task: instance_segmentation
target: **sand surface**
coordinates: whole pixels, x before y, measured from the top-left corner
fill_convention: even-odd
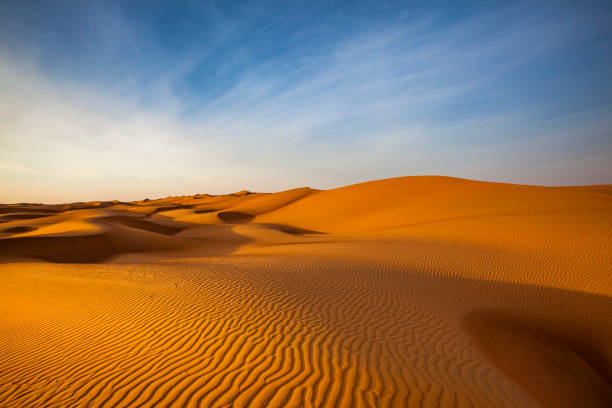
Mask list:
[[[480,182],[444,177],[406,177],[369,182],[325,191],[302,188],[271,194],[242,192],[221,196],[200,195],[131,202],[100,202],[53,205],[0,205],[0,407],[573,407],[612,407],[612,186],[564,187],[552,188]]]

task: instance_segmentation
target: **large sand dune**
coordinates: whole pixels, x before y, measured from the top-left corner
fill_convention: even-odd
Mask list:
[[[242,192],[221,196],[199,195],[132,202],[98,202],[57,205],[0,205],[0,407],[329,407],[612,407],[612,186],[542,187],[480,182],[444,177],[406,177],[369,182],[325,191],[301,188],[273,194]]]

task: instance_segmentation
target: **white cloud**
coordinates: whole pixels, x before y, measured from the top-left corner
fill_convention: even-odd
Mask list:
[[[4,51],[0,57],[0,183],[0,202],[29,201],[66,201],[100,199],[129,199],[201,192],[219,193],[248,188],[266,192],[303,185],[325,188],[369,179],[413,174],[436,173],[485,179],[494,176],[507,181],[526,182],[530,165],[542,176],[532,182],[556,183],[554,174],[568,174],[562,165],[543,166],[533,163],[515,172],[517,164],[524,163],[519,154],[505,154],[502,149],[525,152],[535,145],[534,157],[555,162],[571,137],[558,141],[558,128],[542,126],[531,136],[535,143],[511,135],[526,130],[520,112],[482,112],[472,117],[440,121],[435,115],[450,104],[470,103],[471,94],[514,68],[563,41],[576,27],[519,22],[491,29],[495,16],[482,17],[448,29],[430,30],[428,19],[417,20],[408,25],[374,25],[367,31],[320,50],[297,52],[291,62],[281,57],[260,61],[241,53],[233,63],[246,67],[216,99],[201,102],[195,96],[177,92],[177,83],[214,55],[209,49],[191,53],[144,87],[137,77],[104,84],[55,77],[31,59]],[[599,157],[596,166],[587,165],[583,178],[573,178],[576,183],[603,176]],[[584,126],[585,120],[569,121],[564,129],[572,136],[584,131],[601,134]],[[113,31],[137,44],[149,39],[115,24]],[[593,160],[597,145],[570,159],[572,164]],[[610,124],[600,120],[607,112],[599,112],[594,119],[604,128]],[[227,29],[218,38],[229,36]],[[497,133],[505,136],[485,137]]]

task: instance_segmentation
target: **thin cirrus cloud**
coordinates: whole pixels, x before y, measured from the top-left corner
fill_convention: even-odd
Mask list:
[[[2,202],[53,202],[101,199],[129,199],[204,192],[219,193],[246,188],[259,191],[275,191],[303,185],[325,188],[371,179],[414,174],[438,174],[509,182],[556,185],[610,183],[612,95],[604,62],[611,62],[612,42],[604,13],[596,7],[558,10],[553,18],[546,8],[525,5],[453,11],[428,6],[389,8],[306,8],[273,11],[260,7],[221,8],[210,4],[169,17],[167,8],[139,13],[119,6],[70,8],[69,17],[53,12],[45,19],[44,6],[5,9],[4,19],[22,18],[34,27],[18,28],[14,22],[5,24],[0,51],[0,177]],[[78,21],[62,32],[63,17]],[[73,38],[77,30],[85,39]]]

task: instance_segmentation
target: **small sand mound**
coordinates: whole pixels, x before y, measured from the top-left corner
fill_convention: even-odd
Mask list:
[[[99,219],[98,221],[104,223],[114,223],[123,225],[129,227],[166,235],[173,235],[183,230],[183,228],[158,224],[145,219],[133,217],[121,216],[113,216]]]
[[[9,238],[2,239],[0,247],[0,259],[4,256],[11,257],[39,259],[52,262],[67,263],[95,263],[105,261],[116,255],[137,252],[150,252],[184,248],[186,243],[158,234],[153,234],[148,231],[139,231],[150,227],[147,225],[138,223],[138,229],[131,230],[111,225],[108,231],[100,234],[52,236],[32,236]],[[122,223],[130,223],[123,220],[118,220]]]
[[[231,224],[235,224],[246,223],[252,221],[255,217],[252,215],[238,212],[229,211],[225,212],[221,212],[217,214],[218,218],[224,222]]]
[[[241,190],[241,191],[230,194],[231,195],[237,197],[242,197],[244,196],[253,194],[252,192],[245,190]]]
[[[54,214],[46,213],[41,214],[31,213],[12,213],[14,214],[9,214],[2,216],[0,216],[0,222],[6,222],[18,220],[24,220],[40,218],[51,216]]]
[[[15,234],[29,232],[33,231],[37,229],[36,227],[28,226],[15,226],[17,227],[12,227],[2,230],[3,233]]]
[[[612,388],[586,361],[560,339],[554,338],[529,320],[504,313],[480,311],[472,313],[466,316],[463,323],[464,327],[472,336],[477,346],[499,369],[503,371],[529,394],[546,406],[557,407],[612,407]]]
[[[99,262],[107,259],[112,256],[129,249],[126,247],[121,248],[113,244],[106,235],[98,234],[96,235],[74,236],[44,237],[29,237],[4,239],[0,248],[0,255],[23,258],[30,258],[43,260],[52,262],[73,263],[88,263]]]
[[[39,206],[0,206],[0,214],[26,213],[34,212],[51,214],[61,212],[62,210],[55,209],[51,208],[42,208]]]
[[[162,212],[181,209],[188,209],[193,208],[193,205],[176,205],[174,206],[163,206],[156,209],[152,212],[151,211],[150,215]]]

